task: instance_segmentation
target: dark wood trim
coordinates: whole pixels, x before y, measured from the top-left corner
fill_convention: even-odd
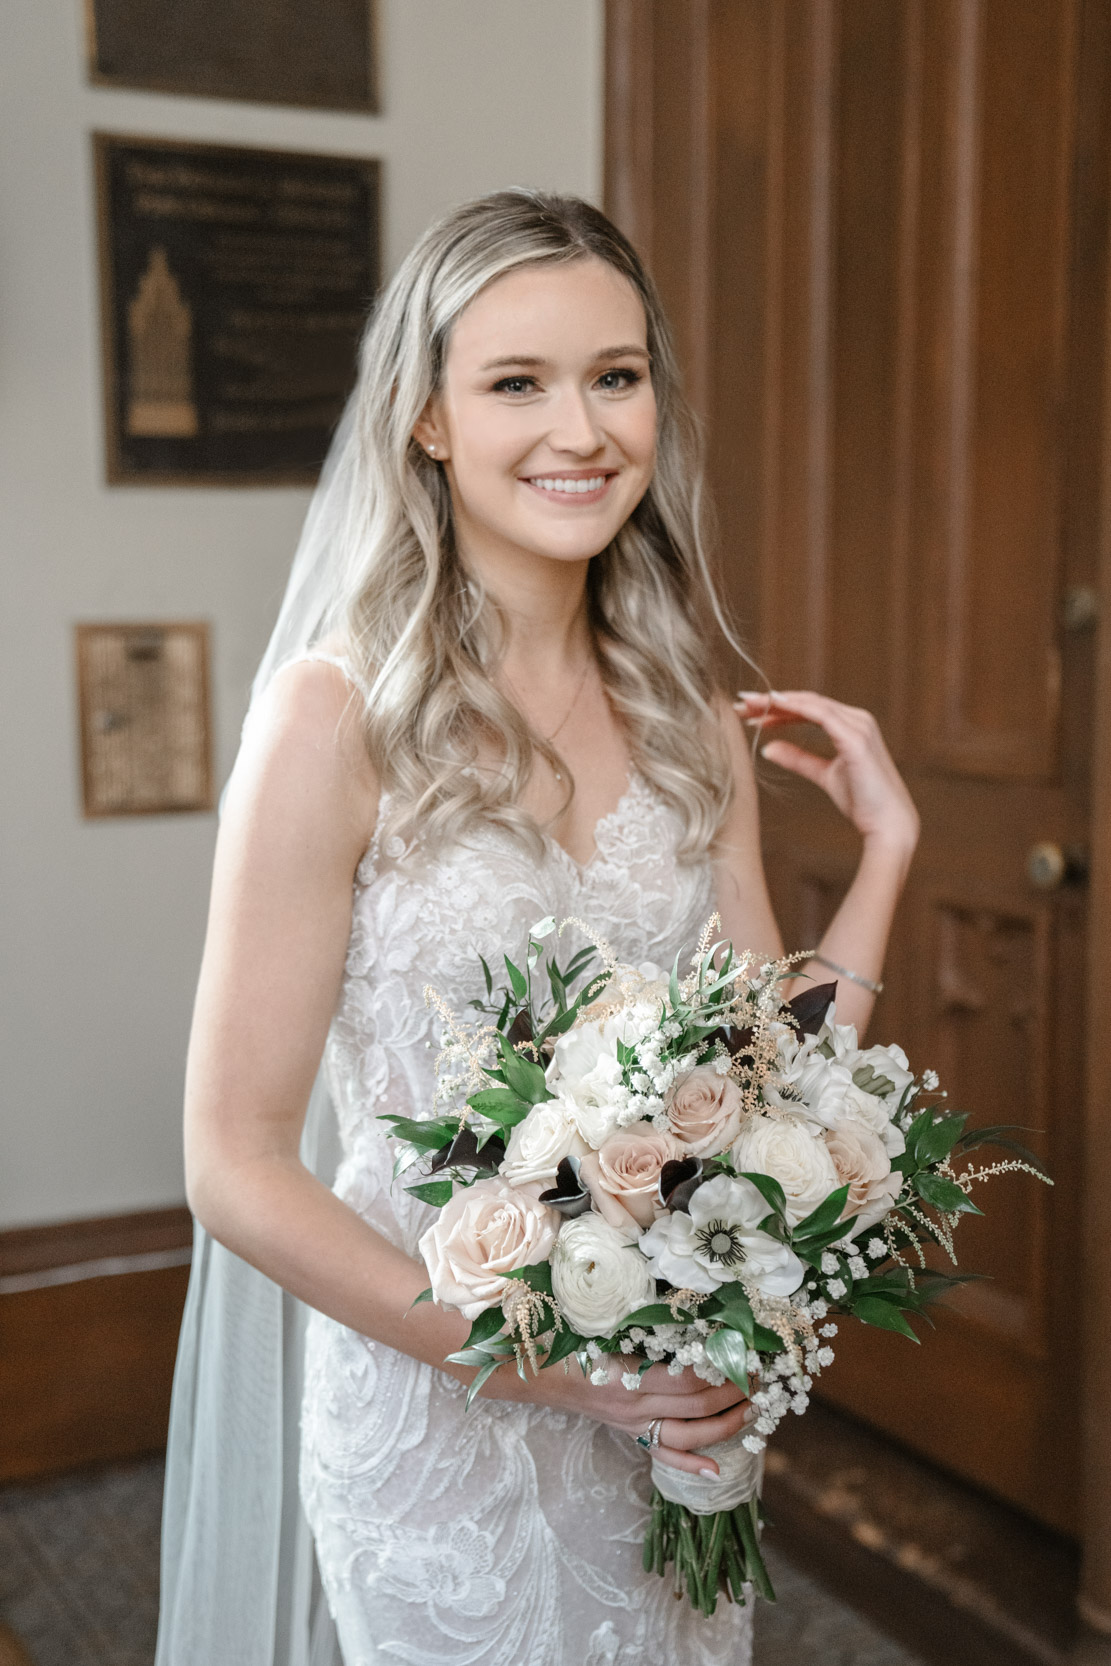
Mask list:
[[[23,1274],[106,1259],[183,1248],[192,1242],[192,1216],[184,1205],[164,1209],[98,1218],[80,1219],[23,1228],[0,1230],[0,1277]]]
[[[160,1450],[165,1442],[177,1342],[189,1274],[188,1264],[95,1276],[0,1294],[0,1483],[44,1476],[89,1464],[129,1458]],[[0,1232],[0,1276],[23,1275],[123,1258],[184,1250],[192,1240],[192,1220],[187,1208],[173,1208]]]

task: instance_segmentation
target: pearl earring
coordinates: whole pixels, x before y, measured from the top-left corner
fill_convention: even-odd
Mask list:
[[[429,455],[434,457],[436,454],[436,447],[430,444],[427,448]]]

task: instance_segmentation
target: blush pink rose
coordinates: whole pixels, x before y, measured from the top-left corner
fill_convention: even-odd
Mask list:
[[[711,1066],[698,1066],[684,1075],[674,1084],[667,1102],[667,1113],[670,1130],[685,1148],[684,1155],[706,1157],[718,1154],[732,1144],[740,1130],[744,1107],[740,1089],[730,1077],[721,1075]]]
[[[655,1129],[649,1122],[638,1122],[608,1137],[597,1150],[582,1157],[579,1178],[590,1193],[594,1209],[612,1225],[632,1238],[651,1225],[657,1213],[657,1192],[660,1173],[666,1162],[687,1157],[688,1151],[673,1134]]]
[[[497,1177],[457,1190],[418,1242],[427,1268],[435,1301],[458,1309],[471,1322],[482,1312],[500,1301],[507,1285],[506,1273],[548,1260],[555,1243],[562,1217],[539,1201],[540,1185],[516,1187]]]
[[[846,1118],[823,1136],[841,1185],[849,1183],[849,1193],[841,1218],[858,1217],[854,1234],[877,1223],[893,1206],[902,1186],[902,1174],[892,1170],[890,1157],[883,1140],[869,1127],[853,1118]]]

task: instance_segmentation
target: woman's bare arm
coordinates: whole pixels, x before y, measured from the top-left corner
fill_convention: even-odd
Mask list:
[[[862,835],[863,847],[855,877],[820,945],[788,945],[791,949],[816,947],[830,960],[874,982],[880,981],[894,912],[907,875],[918,834],[918,815],[870,714],[805,690],[787,694],[743,696],[738,711],[750,723],[759,723],[763,732],[807,720],[823,728],[835,745],[834,759],[824,759],[780,738],[771,738],[762,749],[769,760],[820,786]],[[727,933],[737,942],[761,951],[780,940],[762,936],[771,910],[764,881],[757,825],[756,788],[747,735],[738,716],[727,708],[721,714],[733,761],[736,797],[719,858],[719,898]],[[827,982],[836,977],[838,1021],[855,1024],[862,1036],[876,1000],[870,991],[813,960],[800,969],[810,981]]]

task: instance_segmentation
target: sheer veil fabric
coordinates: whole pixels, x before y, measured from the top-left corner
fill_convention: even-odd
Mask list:
[[[322,1593],[312,1537],[300,1503],[297,1478],[307,1308],[209,1236],[198,1223],[174,1380],[167,1453],[161,1556],[161,1597],[156,1666],[343,1666],[335,1630]],[[340,421],[308,510],[276,625],[253,683],[248,717],[275,673],[333,629],[355,545],[357,453],[353,400]],[[331,1186],[339,1160],[336,1114],[320,1072],[310,1099],[302,1142],[302,1159],[318,1177]]]
[[[306,1307],[216,1241],[198,1224],[174,1381],[166,1466],[161,1556],[161,1599],[156,1666],[343,1666],[335,1630],[322,1592],[313,1542],[297,1491]],[[309,1103],[301,1155],[307,1166],[330,1186],[338,1163],[335,1110],[319,1076]]]

